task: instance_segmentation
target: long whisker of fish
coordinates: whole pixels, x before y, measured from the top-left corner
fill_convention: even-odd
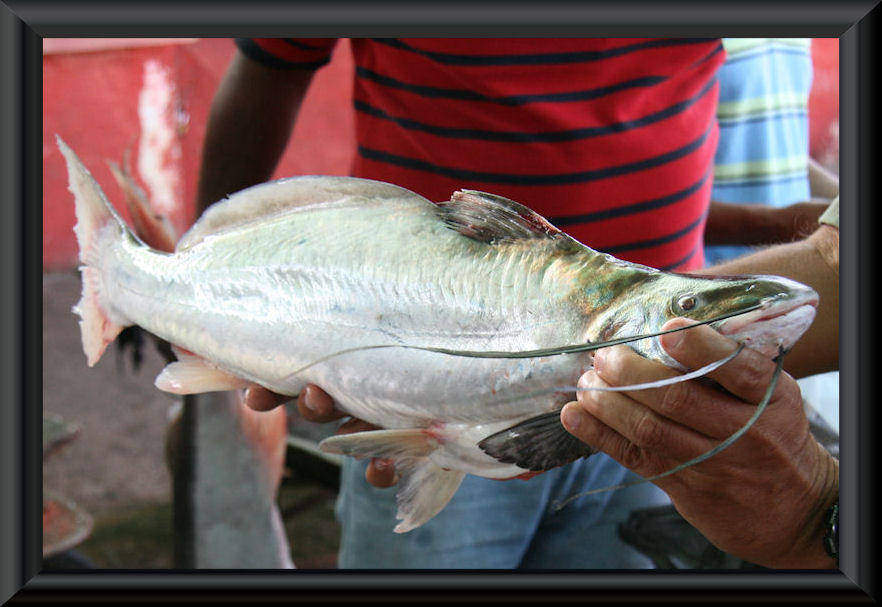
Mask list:
[[[517,351],[481,351],[457,350],[437,347],[419,346],[404,344],[384,344],[360,346],[339,350],[309,363],[290,373],[287,378],[292,377],[314,366],[341,355],[357,352],[377,349],[400,348],[438,353],[452,356],[482,358],[498,358],[505,359],[541,357],[590,351],[612,346],[655,337],[723,320],[751,312],[760,308],[759,304],[738,311],[725,314],[706,320],[696,322],[687,326],[634,336],[619,338],[602,342],[591,342],[540,349]]]
[[[706,375],[734,359],[744,348],[745,344],[740,344],[733,352],[721,359],[690,372],[669,378],[648,382],[621,386],[595,387],[564,386],[533,391],[499,400],[494,400],[494,404],[507,403],[550,394],[590,391],[617,392],[632,391],[650,389],[687,381]]]
[[[778,380],[783,367],[783,359],[786,352],[779,349],[779,355],[775,358],[776,366],[766,391],[753,416],[739,429],[718,445],[702,454],[667,471],[644,479],[596,489],[572,495],[563,501],[556,503],[553,507],[555,511],[559,511],[574,500],[584,496],[620,489],[654,481],[674,474],[711,458],[730,446],[748,431],[765,410],[777,385]]]

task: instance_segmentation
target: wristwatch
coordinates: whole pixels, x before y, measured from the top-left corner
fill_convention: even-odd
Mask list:
[[[824,546],[826,552],[834,561],[837,569],[839,565],[839,539],[838,535],[839,527],[839,506],[838,501],[827,511],[824,520],[825,527]]]

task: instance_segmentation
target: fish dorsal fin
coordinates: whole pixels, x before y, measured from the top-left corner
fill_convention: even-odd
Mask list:
[[[351,177],[333,176],[300,176],[263,183],[242,190],[210,206],[177,244],[178,251],[189,248],[200,242],[207,236],[227,231],[265,217],[308,208],[318,205],[345,205],[360,206],[389,205],[393,202],[433,207],[431,202],[410,190],[379,181]]]
[[[483,439],[478,445],[484,452],[502,462],[512,464],[531,471],[542,471],[566,464],[594,453],[591,448],[568,432],[560,422],[560,411],[555,411],[528,419],[514,426]]]
[[[461,190],[454,193],[449,201],[438,204],[440,217],[449,227],[472,239],[492,244],[528,239],[552,239],[564,243],[572,240],[541,216],[525,206],[501,196],[472,190]]]

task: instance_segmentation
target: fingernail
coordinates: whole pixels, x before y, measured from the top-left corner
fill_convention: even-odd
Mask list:
[[[254,387],[250,386],[245,389],[242,396],[242,401],[250,408],[257,411],[263,411],[269,408],[269,406],[263,392],[255,389]]]
[[[582,389],[576,394],[579,396],[586,393],[588,391],[586,389],[592,386],[594,382],[594,378],[597,377],[597,372],[596,367],[593,371],[589,371],[583,374],[579,379],[577,383],[577,388]]]
[[[663,336],[664,347],[668,350],[675,350],[679,348],[682,342],[685,337],[685,331],[678,331],[678,332],[667,334]]]
[[[562,423],[567,430],[571,432],[577,431],[580,425],[581,425],[583,414],[576,405],[570,405],[563,408],[561,419]]]
[[[314,413],[318,413],[318,410],[314,401],[314,391],[311,386],[307,386],[301,391],[300,398],[305,408]]]
[[[595,352],[593,360],[593,366],[595,371],[599,372],[602,368],[605,363],[605,350],[599,350]]]

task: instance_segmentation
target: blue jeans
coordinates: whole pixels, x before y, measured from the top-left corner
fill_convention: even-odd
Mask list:
[[[603,453],[563,466],[527,480],[498,481],[467,475],[451,501],[439,514],[422,526],[404,534],[392,533],[396,521],[395,488],[378,489],[368,485],[364,478],[365,462],[345,458],[336,513],[343,529],[338,563],[341,568],[449,569],[631,569],[652,568],[651,561],[622,542],[616,528],[634,509],[670,503],[665,493],[650,483],[624,489],[581,497],[556,511],[557,504],[578,492],[617,484],[638,478]]]

